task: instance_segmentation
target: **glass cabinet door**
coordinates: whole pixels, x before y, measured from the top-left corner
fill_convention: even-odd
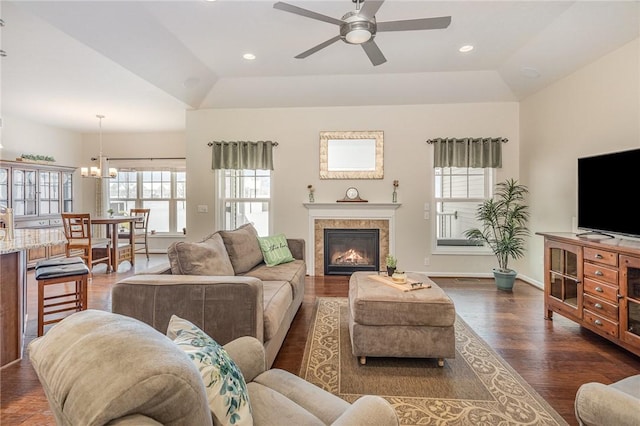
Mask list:
[[[551,259],[550,282],[551,282],[550,295],[558,300],[576,307],[578,306],[577,300],[578,292],[577,261],[577,257],[576,253],[571,252],[558,248],[551,248]]]
[[[620,334],[622,340],[640,348],[640,258],[629,256],[621,256],[621,281],[620,286],[623,299],[620,304],[621,329]]]
[[[39,171],[39,191],[40,189],[39,198],[39,214],[42,215],[55,214],[60,213],[60,199],[59,195],[60,181],[60,173],[55,171]]]
[[[13,169],[13,186],[12,190],[14,214],[16,216],[31,216],[37,214],[36,207],[36,188],[37,190],[36,174],[37,174],[35,170],[29,170]]]
[[[73,212],[73,173],[65,172],[62,175],[62,199],[63,207],[62,205],[63,212]]]
[[[582,254],[581,248],[574,246],[553,242],[548,242],[545,249],[545,261],[547,264],[547,274],[545,278],[545,292],[546,318],[551,318],[553,310],[578,318],[582,317]]]
[[[8,207],[9,196],[8,177],[9,172],[8,168],[0,168],[0,208],[4,208]]]

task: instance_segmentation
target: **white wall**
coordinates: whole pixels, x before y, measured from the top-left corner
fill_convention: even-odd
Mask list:
[[[640,96],[639,41],[635,40],[579,70],[571,75],[522,101],[520,106],[521,162],[520,166],[523,182],[530,186],[531,227],[534,232],[559,231],[572,232],[577,205],[576,194],[577,158],[585,156],[640,147]],[[543,282],[543,237],[531,237],[527,258],[519,263],[518,270],[539,282]],[[607,180],[603,175],[603,184],[616,184]],[[630,192],[635,190],[635,182],[630,188]]]
[[[81,148],[82,144],[80,133],[74,132],[40,124],[24,119],[3,114],[2,121],[2,144],[4,148],[0,152],[0,157],[5,160],[14,160],[22,154],[28,154],[52,156],[56,159],[54,165],[73,166],[81,160],[82,156]]]
[[[24,154],[51,156],[55,158],[55,165],[76,167],[82,160],[82,139],[79,133],[74,132],[40,124],[24,119],[3,114],[2,121],[2,142],[3,148],[0,152],[0,158],[7,160],[14,160]],[[75,204],[76,207],[81,207],[82,194],[81,185],[75,184],[74,189],[74,200],[79,200],[80,204]],[[80,180],[80,175],[78,171],[74,176],[75,183]]]
[[[397,210],[396,227],[396,254],[402,269],[461,274],[489,271],[495,264],[494,256],[471,256],[463,259],[454,256],[432,255],[431,245],[433,221],[423,220],[423,208],[425,201],[433,204],[432,155],[433,147],[424,141],[438,137],[506,137],[511,141],[504,145],[504,168],[499,171],[498,180],[510,177],[518,178],[519,134],[518,103],[481,103],[440,105],[319,108],[225,109],[187,111],[187,168],[189,173],[187,209],[188,239],[199,239],[215,230],[215,210],[216,196],[211,161],[211,149],[206,143],[213,140],[274,140],[281,144],[275,149],[273,181],[273,232],[283,232],[288,236],[308,239],[308,214],[302,203],[307,202],[307,184],[315,186],[316,203],[333,202],[342,198],[347,187],[356,185],[362,197],[372,202],[391,202],[392,180],[399,179],[398,200],[403,205]],[[319,132],[324,130],[384,130],[384,180],[319,180]],[[200,204],[209,206],[209,213],[197,213],[196,208]],[[423,264],[424,257],[429,257],[431,265],[426,268]]]

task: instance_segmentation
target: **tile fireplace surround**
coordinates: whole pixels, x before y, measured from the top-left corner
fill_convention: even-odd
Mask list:
[[[402,204],[394,203],[370,203],[305,203],[304,206],[308,209],[309,221],[309,233],[306,258],[308,267],[307,274],[315,276],[324,276],[324,229],[380,229],[379,254],[381,267],[385,264],[384,260],[389,253],[395,253],[395,211]]]

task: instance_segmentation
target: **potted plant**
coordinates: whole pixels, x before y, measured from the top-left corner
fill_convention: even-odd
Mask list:
[[[393,255],[389,254],[386,258],[387,273],[389,277],[391,277],[395,271],[397,266],[397,260]]]
[[[508,179],[497,184],[494,198],[486,200],[479,205],[476,212],[476,219],[481,222],[482,228],[467,229],[464,234],[469,239],[482,242],[491,248],[498,261],[498,268],[494,268],[493,272],[497,287],[502,290],[512,290],[517,272],[509,268],[509,259],[515,260],[524,256],[526,237],[530,234],[527,226],[529,215],[528,207],[525,202],[525,197],[529,189],[514,179]]]

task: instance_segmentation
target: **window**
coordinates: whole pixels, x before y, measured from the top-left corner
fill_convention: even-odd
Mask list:
[[[271,170],[230,170],[224,169],[219,171],[220,188],[222,213],[220,216],[222,220],[221,228],[231,230],[249,222],[253,223],[260,236],[269,236],[269,215],[271,200]]]
[[[492,192],[494,175],[494,168],[467,168],[445,167],[443,168],[435,168],[435,177],[436,233],[436,249],[443,251],[447,249],[459,251],[461,247],[469,250],[486,251],[483,245],[469,241],[463,233],[468,229],[480,226],[475,216],[478,205],[483,201],[493,196]]]
[[[128,213],[131,208],[150,208],[151,212],[149,216],[149,229],[157,232],[172,233],[182,233],[186,225],[186,172],[169,169],[165,170],[147,170],[133,171],[119,170],[116,178],[111,180],[109,184],[110,208],[119,213]]]

